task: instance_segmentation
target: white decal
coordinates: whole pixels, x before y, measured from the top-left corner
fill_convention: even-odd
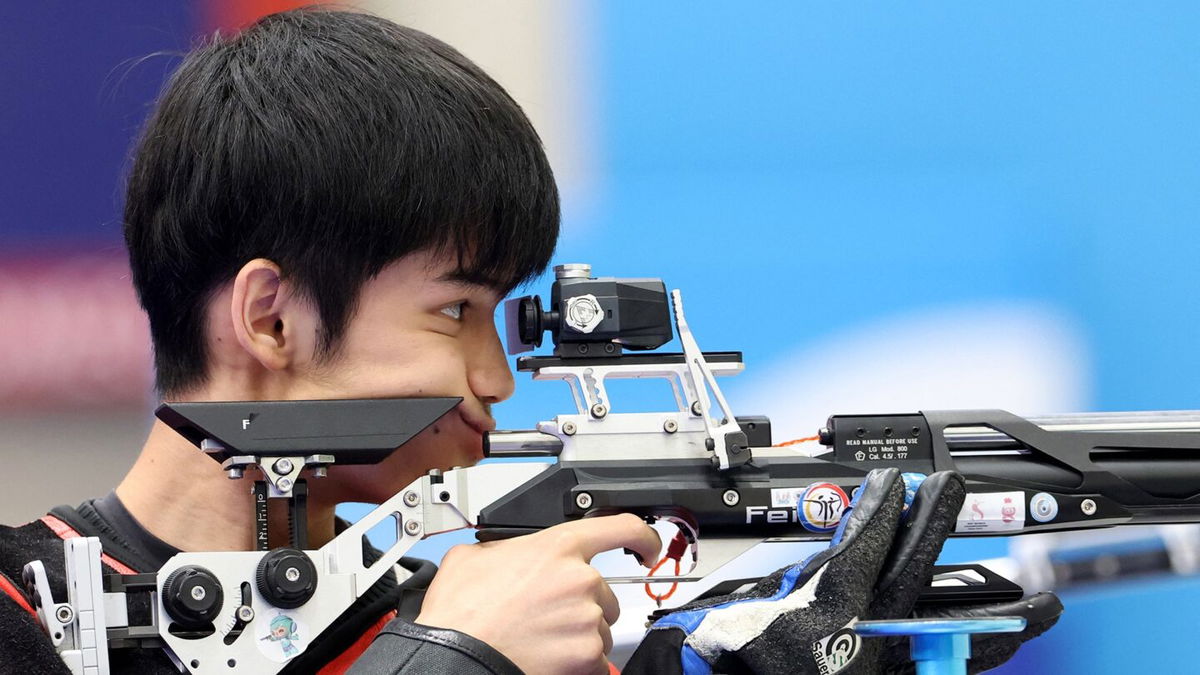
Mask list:
[[[803,487],[781,488],[771,488],[771,508],[795,508],[808,486]]]
[[[963,533],[983,533],[1013,531],[1023,529],[1025,525],[1025,494],[1019,491],[1010,492],[968,493],[957,519],[956,532]]]

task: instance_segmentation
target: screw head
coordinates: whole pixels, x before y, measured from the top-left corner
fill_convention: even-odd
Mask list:
[[[289,581],[295,582],[299,579],[301,574],[300,570],[295,567],[288,567],[284,573],[284,577]]]
[[[407,535],[415,536],[421,532],[421,523],[416,520],[409,520],[405,522],[404,529]]]
[[[285,492],[291,490],[293,486],[293,481],[289,478],[285,477],[279,479],[277,483],[277,488],[280,490]]]
[[[590,412],[593,417],[597,419],[601,419],[606,416],[608,411],[606,406],[600,403],[596,403],[591,407]]]
[[[410,507],[416,507],[420,502],[420,495],[416,491],[410,490],[405,493],[403,497],[403,502]]]
[[[190,592],[190,596],[195,600],[200,601],[206,597],[207,593],[203,587],[199,585],[196,585],[191,588]]]
[[[728,489],[722,494],[722,500],[724,504],[731,507],[737,505],[740,500],[740,495],[736,490]]]
[[[250,606],[242,605],[236,611],[236,615],[239,620],[245,623],[249,623],[253,620],[255,615],[254,611]]]
[[[324,466],[318,466],[312,470],[311,475],[316,478],[322,478],[327,477],[328,473],[328,468]]]
[[[1085,515],[1090,516],[1095,514],[1097,510],[1097,505],[1095,501],[1089,498],[1090,499],[1085,499],[1080,503],[1081,510]]]
[[[703,416],[703,411],[699,400],[695,400],[691,405],[691,411],[692,415],[697,416]]]
[[[276,472],[282,474],[286,474],[291,473],[294,468],[293,462],[288,458],[281,458],[274,463],[273,467]]]
[[[581,492],[576,497],[575,502],[578,508],[583,509],[587,509],[591,507],[593,503],[592,496],[586,492]]]
[[[242,468],[231,468],[227,470],[227,475],[229,479],[240,479],[244,476],[244,472]]]
[[[576,423],[569,421],[562,423],[562,430],[563,434],[570,436],[575,434],[577,430]]]
[[[58,621],[65,624],[73,622],[74,612],[69,606],[59,606],[56,611],[56,617]]]
[[[668,419],[663,423],[663,428],[666,433],[675,433],[678,429],[678,423],[673,419]]]

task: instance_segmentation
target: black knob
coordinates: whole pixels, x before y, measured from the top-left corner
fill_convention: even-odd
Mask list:
[[[220,582],[212,572],[200,566],[184,566],[171,573],[164,582],[163,591],[163,604],[168,614],[178,623],[186,627],[199,627],[212,622],[219,614],[223,600],[223,592]]]
[[[256,579],[258,591],[274,606],[283,609],[292,609],[302,606],[314,595],[318,580],[316,568],[309,557],[298,550],[287,548],[280,548],[267,553],[260,562],[257,571]]]
[[[540,347],[543,341],[544,323],[544,314],[541,308],[540,297],[535,295],[521,298],[519,302],[517,316],[517,327],[519,339],[522,344],[529,345],[533,347]]]

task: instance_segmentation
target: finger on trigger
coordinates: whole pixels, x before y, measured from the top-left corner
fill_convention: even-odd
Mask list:
[[[576,549],[588,563],[598,553],[610,550],[625,548],[630,549],[640,556],[646,566],[651,566],[657,561],[661,543],[658,533],[634,514],[620,514],[572,521],[556,527],[573,532],[578,535]]]

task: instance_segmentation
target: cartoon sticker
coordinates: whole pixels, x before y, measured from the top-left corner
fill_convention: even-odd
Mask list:
[[[844,490],[835,484],[823,482],[809,485],[801,495],[796,504],[798,516],[801,524],[809,531],[821,533],[835,530],[850,500]]]
[[[962,509],[957,517],[956,532],[965,533],[987,533],[1019,530],[1024,528],[1026,515],[1024,493],[1019,491],[1009,492],[975,493],[967,493]]]
[[[310,637],[301,625],[298,619],[285,613],[280,613],[267,621],[261,620],[257,621],[257,633],[259,650],[267,657],[277,662],[285,662],[300,654],[306,646],[302,642]]]

